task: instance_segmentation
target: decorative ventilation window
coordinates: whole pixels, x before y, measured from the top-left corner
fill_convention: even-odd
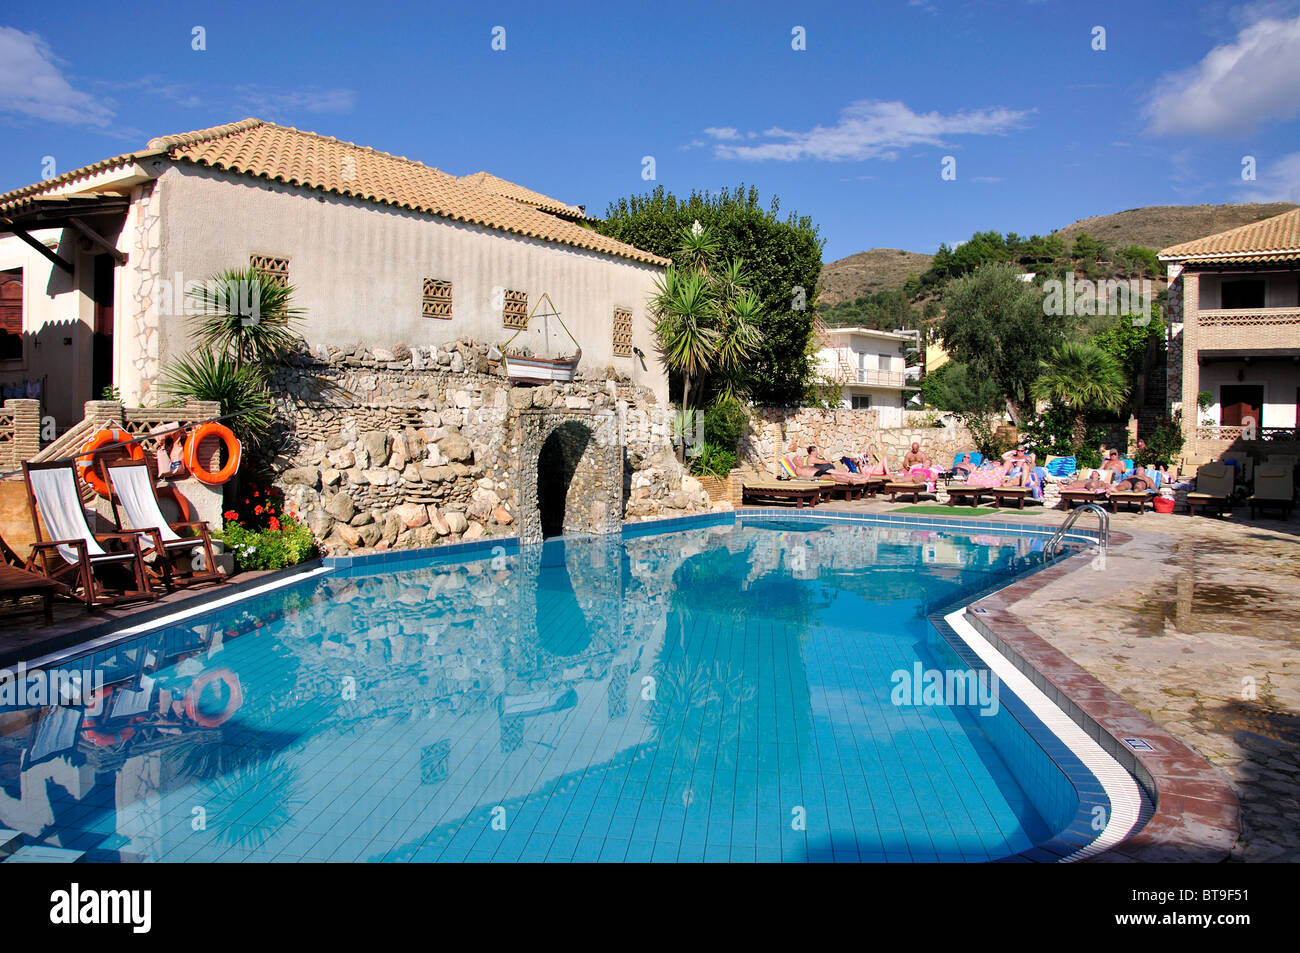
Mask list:
[[[452,318],[452,282],[430,278],[424,278],[423,283],[422,312],[424,317],[429,318],[448,320]]]
[[[631,309],[615,308],[613,316],[613,355],[617,357],[633,357],[633,321]]]
[[[285,288],[289,287],[289,259],[260,255],[252,255],[250,259],[250,266],[258,275],[261,280],[270,284],[276,284]],[[288,323],[283,319],[266,318],[268,323],[277,324],[283,324]]]
[[[509,290],[505,290],[504,295],[503,320],[505,327],[515,329],[526,327],[528,319],[528,302],[527,293]]]

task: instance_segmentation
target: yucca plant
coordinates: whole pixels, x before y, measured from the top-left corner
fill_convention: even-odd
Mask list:
[[[265,368],[280,361],[301,339],[291,324],[304,318],[303,310],[292,306],[294,288],[269,278],[255,268],[228,269],[186,292],[188,299],[202,319],[198,327],[198,339],[205,346],[231,355],[237,367],[253,365]]]
[[[220,404],[222,416],[231,417],[226,422],[242,441],[256,443],[267,436],[273,423],[272,402],[263,372],[255,365],[240,365],[232,354],[214,351],[204,347],[180,357],[163,370],[159,385],[161,392],[179,402],[190,400],[216,401]]]

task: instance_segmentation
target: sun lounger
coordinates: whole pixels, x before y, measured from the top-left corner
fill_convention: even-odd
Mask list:
[[[1145,511],[1146,507],[1153,503],[1156,494],[1152,491],[1140,490],[1111,490],[1109,495],[1112,511],[1117,513],[1119,505],[1136,505],[1140,516]]]
[[[1189,514],[1195,515],[1197,508],[1204,510],[1212,510],[1220,513],[1231,510],[1233,501],[1233,492],[1235,481],[1235,472],[1232,466],[1224,463],[1209,463],[1198,467],[1196,475],[1196,489],[1186,494],[1186,500]]]
[[[3,560],[0,564],[0,596],[15,600],[27,596],[41,596],[42,600],[45,625],[53,624],[53,599],[56,594],[67,594],[69,590],[65,585],[38,573],[26,569],[20,559],[4,540],[0,537],[0,556]]]
[[[966,502],[973,507],[977,506],[981,499],[991,492],[989,488],[967,486],[960,484],[949,484],[946,489],[948,497],[948,505],[953,506]]]
[[[1060,498],[1066,505],[1066,509],[1071,509],[1075,506],[1085,503],[1093,503],[1115,510],[1114,504],[1109,500],[1110,492],[1107,487],[1091,489],[1077,488],[1071,489],[1067,488],[1060,491]]]
[[[801,508],[805,505],[814,506],[821,501],[824,490],[822,484],[816,482],[787,480],[781,481],[780,480],[747,482],[742,485],[742,501],[747,502],[794,502],[797,508]]]
[[[1279,510],[1283,519],[1289,519],[1294,506],[1295,491],[1293,469],[1290,465],[1268,463],[1256,467],[1254,493],[1248,500],[1250,507],[1251,517],[1255,518],[1260,510]]]
[[[905,497],[910,496],[914,504],[919,502],[921,493],[929,493],[925,483],[892,482],[892,481],[887,483],[881,488],[881,492],[890,493],[891,502],[896,502],[900,495]]]
[[[162,512],[147,462],[106,462],[101,469],[106,485],[112,489],[111,502],[115,521],[119,530],[123,530],[123,513],[131,530],[143,531],[153,543],[143,552],[146,557],[153,553],[164,584],[169,590],[177,587],[224,581],[224,576],[217,569],[207,525],[201,521],[169,523]],[[181,536],[176,530],[190,532],[189,536]]]
[[[33,464],[24,462],[23,467],[35,540],[25,568],[35,570],[78,591],[87,608],[127,601],[152,600],[156,597],[149,587],[139,541],[140,534],[135,532],[95,533],[91,529],[81,503],[73,466],[60,463]],[[116,585],[106,581],[115,573],[120,577]],[[44,540],[42,524],[51,538]]]
[[[1023,509],[1026,498],[1030,497],[1032,490],[1028,487],[1004,487],[993,487],[989,491],[994,498],[996,506],[1001,507],[1004,500],[1013,501],[1018,509]]]

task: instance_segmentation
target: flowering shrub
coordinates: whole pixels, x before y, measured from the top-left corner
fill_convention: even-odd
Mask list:
[[[238,570],[270,570],[292,566],[318,555],[317,546],[309,530],[298,522],[291,508],[286,507],[282,491],[267,482],[246,478],[234,503],[223,513],[224,527],[216,536],[235,557]]]
[[[247,528],[234,521],[229,521],[218,535],[228,551],[234,554],[238,570],[274,570],[296,565],[317,555],[318,550],[314,539],[308,528],[287,517],[276,520],[276,526],[260,530]]]

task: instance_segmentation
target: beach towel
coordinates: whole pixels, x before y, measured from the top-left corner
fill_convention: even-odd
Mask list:
[[[860,473],[854,460],[847,456],[845,456],[840,458],[842,462],[851,473]]]
[[[1074,474],[1077,468],[1077,462],[1076,457],[1072,456],[1060,457],[1049,462],[1045,468],[1047,473],[1056,478],[1062,478],[1070,476]]]
[[[785,479],[796,479],[797,475],[793,467],[786,458],[780,458],[778,462],[778,476],[784,475]]]

